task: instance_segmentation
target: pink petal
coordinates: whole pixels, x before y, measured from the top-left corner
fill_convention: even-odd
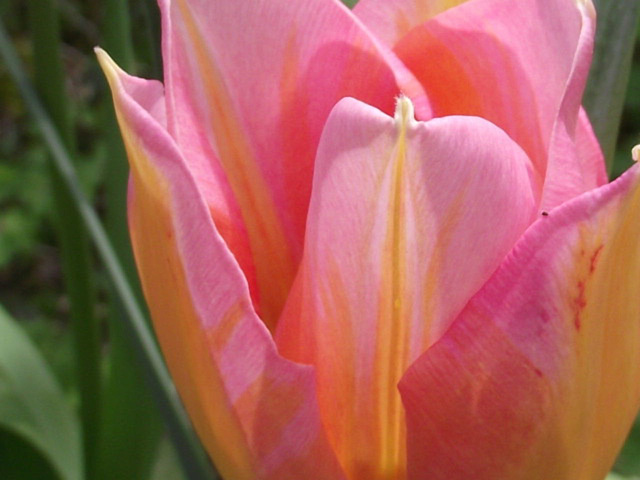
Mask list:
[[[459,478],[514,480],[518,479],[599,480],[605,477],[616,457],[640,405],[640,224],[640,171],[635,167],[614,183],[585,194],[558,208],[532,226],[483,289],[471,300],[447,333],[411,366],[399,385],[407,415],[409,479],[433,480]]]
[[[238,479],[340,479],[344,476],[327,441],[318,411],[313,370],[279,357],[269,332],[254,312],[243,273],[212,221],[208,205],[175,142],[139,101],[159,84],[126,76],[101,50],[97,52],[112,89],[116,108],[132,169],[129,221],[135,255],[145,294],[164,355],[177,387],[204,445],[224,477]]]
[[[419,97],[420,86],[410,84],[411,77],[393,55],[381,49],[344,6],[336,0],[315,0],[300,2],[285,0],[263,0],[251,2],[220,0],[161,0],[164,33],[163,44],[169,130],[186,157],[197,181],[208,182],[225,199],[231,191],[245,228],[256,277],[252,293],[261,316],[269,327],[273,328],[289,291],[301,254],[315,153],[322,127],[331,109],[339,99],[347,95],[356,97],[389,112],[393,111],[393,100],[400,90],[396,77]]]
[[[450,117],[423,123],[414,121],[410,101],[400,98],[395,120],[376,109],[352,99],[343,99],[335,108],[326,125],[318,151],[302,264],[277,331],[277,345],[284,356],[316,367],[320,410],[332,444],[350,479],[399,479],[405,476],[404,415],[396,385],[406,368],[442,333],[472,295],[485,282],[535,215],[536,201],[531,183],[531,168],[525,153],[499,129],[480,118]]]
[[[575,153],[585,154],[576,144],[576,126],[582,93],[590,60],[593,37],[594,10],[589,0],[474,0],[448,10],[412,30],[395,45],[394,51],[424,85],[436,116],[457,114],[476,115],[487,119],[500,127],[524,149],[533,161],[541,183],[545,182],[543,209],[549,209],[567,199],[597,186],[592,180],[600,174],[602,165],[593,165],[590,152],[585,153],[589,158],[579,158]],[[586,172],[582,168],[594,168]]]

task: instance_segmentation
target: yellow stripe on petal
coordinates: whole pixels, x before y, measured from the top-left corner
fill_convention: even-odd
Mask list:
[[[393,154],[391,187],[386,238],[384,250],[390,253],[384,257],[381,275],[378,338],[376,353],[378,392],[377,408],[380,426],[379,447],[380,454],[378,470],[383,473],[382,478],[404,478],[405,464],[405,433],[403,408],[395,387],[400,379],[407,366],[410,328],[405,319],[411,317],[411,309],[412,291],[407,290],[407,241],[406,223],[408,219],[405,211],[406,192],[407,130],[410,123],[415,123],[413,105],[407,97],[402,96],[397,99],[396,110],[394,115],[397,131],[397,139]]]

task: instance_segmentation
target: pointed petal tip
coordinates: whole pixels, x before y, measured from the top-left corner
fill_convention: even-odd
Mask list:
[[[100,65],[103,69],[112,68],[112,65],[115,65],[115,62],[111,58],[107,52],[99,46],[95,46],[93,50],[97,58]]]
[[[115,81],[120,74],[124,73],[122,70],[109,55],[105,50],[98,46],[94,47],[94,49],[96,56],[102,70],[110,85]]]
[[[576,0],[577,6],[582,10],[586,12],[590,17],[595,18],[596,16],[596,10],[592,0]]]

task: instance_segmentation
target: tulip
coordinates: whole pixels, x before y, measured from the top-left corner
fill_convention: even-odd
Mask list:
[[[636,166],[608,185],[601,152],[580,102],[592,51],[595,15],[591,0],[361,0],[352,13],[335,0],[250,0],[162,0],[164,83],[127,76],[101,49],[96,51],[111,88],[130,163],[129,223],[138,269],[159,341],[180,395],[211,458],[226,479],[501,479],[601,480],[611,466],[640,405],[640,173]]]

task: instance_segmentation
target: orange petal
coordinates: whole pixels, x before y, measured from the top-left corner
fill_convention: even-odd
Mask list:
[[[279,356],[269,333],[254,311],[243,273],[213,224],[207,204],[176,145],[163,126],[152,117],[138,100],[145,97],[145,90],[157,84],[127,76],[100,50],[98,56],[112,89],[117,113],[132,169],[129,211],[130,228],[136,261],[156,332],[175,383],[196,429],[213,460],[225,479],[340,479],[344,477],[326,438],[318,410],[312,369],[292,363]]]

